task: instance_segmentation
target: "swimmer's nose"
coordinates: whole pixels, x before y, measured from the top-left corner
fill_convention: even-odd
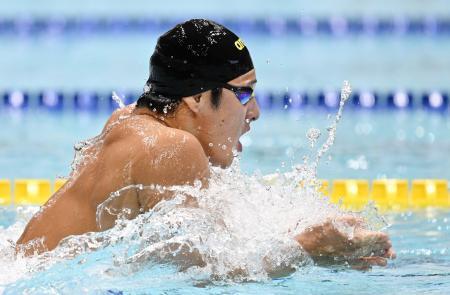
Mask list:
[[[260,115],[260,111],[259,106],[257,102],[256,97],[255,97],[249,101],[246,106],[247,106],[246,120],[251,121],[249,122],[254,121],[258,119]]]

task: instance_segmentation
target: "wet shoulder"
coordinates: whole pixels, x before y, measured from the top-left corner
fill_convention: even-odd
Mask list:
[[[111,115],[110,117],[105,124],[105,125],[102,132],[104,132],[118,124],[122,121],[132,116],[132,113],[135,107],[135,104],[130,104],[123,108],[116,109]]]
[[[178,129],[168,127],[158,123],[144,126],[139,130],[135,132],[136,140],[139,141],[145,151],[142,155],[145,159],[156,165],[166,162],[168,160],[172,160],[172,161],[185,159],[187,157],[194,156],[197,158],[202,157],[206,159],[206,156],[202,147],[197,138],[188,132]]]
[[[156,163],[161,162],[166,158],[173,158],[181,155],[186,156],[186,154],[206,158],[203,148],[197,138],[188,132],[178,129],[169,127],[164,125],[160,122],[147,115],[138,115],[132,114],[127,117],[116,116],[116,121],[112,121],[106,127],[105,142],[118,142],[122,145],[132,147],[135,152],[142,158],[146,160],[151,160]],[[117,124],[117,120],[121,121]]]
[[[137,147],[141,146],[143,147],[147,146],[149,147],[153,145],[161,132],[163,125],[158,123],[144,115],[137,115],[133,113],[133,108],[129,106],[114,112],[108,120],[102,132],[102,134],[106,144],[127,143]]]
[[[136,157],[133,167],[134,174],[133,179],[138,183],[156,183],[164,185],[176,185],[191,184],[196,180],[201,180],[209,175],[209,168],[208,159],[200,143],[195,136],[185,131],[164,126],[154,127],[158,129],[147,132],[143,131],[143,135],[138,135],[141,147],[140,152]]]

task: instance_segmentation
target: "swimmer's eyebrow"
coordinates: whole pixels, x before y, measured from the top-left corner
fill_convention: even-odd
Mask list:
[[[244,84],[244,86],[249,86],[253,88],[254,88],[254,86],[257,82],[257,80],[255,79],[251,81]],[[231,86],[240,87],[244,87],[241,85],[233,85]]]
[[[257,82],[257,80],[255,79],[246,84],[249,86],[252,86],[256,84]]]

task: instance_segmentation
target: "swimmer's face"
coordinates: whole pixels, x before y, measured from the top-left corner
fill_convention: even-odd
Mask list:
[[[255,98],[251,99],[244,105],[239,101],[233,91],[223,88],[219,106],[215,109],[211,103],[211,91],[205,92],[200,99],[204,100],[202,104],[202,109],[199,113],[201,120],[199,118],[199,131],[196,135],[202,145],[205,152],[214,166],[228,167],[232,162],[234,157],[233,150],[240,152],[243,149],[239,139],[242,135],[250,130],[250,123],[258,118],[260,114],[260,110]],[[237,87],[250,87],[254,88],[256,83],[256,76],[254,69],[228,82],[228,84]]]

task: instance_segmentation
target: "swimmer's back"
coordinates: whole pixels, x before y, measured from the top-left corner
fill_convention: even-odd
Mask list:
[[[150,115],[135,113],[134,105],[115,111],[107,122],[96,144],[86,150],[85,160],[71,176],[65,185],[42,207],[41,211],[32,218],[16,244],[20,245],[40,237],[44,237],[43,245],[24,251],[28,254],[35,250],[41,252],[55,248],[63,237],[81,234],[86,232],[104,230],[112,227],[117,216],[103,213],[99,225],[96,219],[97,207],[101,204],[114,192],[124,187],[136,184],[159,184],[164,186],[190,184],[196,179],[203,179],[209,174],[208,161],[199,142],[193,135],[181,130],[167,127]],[[119,210],[123,208],[130,209],[128,218],[134,218],[142,209],[147,210],[151,208],[165,196],[147,192],[142,193],[131,187],[108,205]],[[180,167],[184,167],[183,171],[179,171]]]

